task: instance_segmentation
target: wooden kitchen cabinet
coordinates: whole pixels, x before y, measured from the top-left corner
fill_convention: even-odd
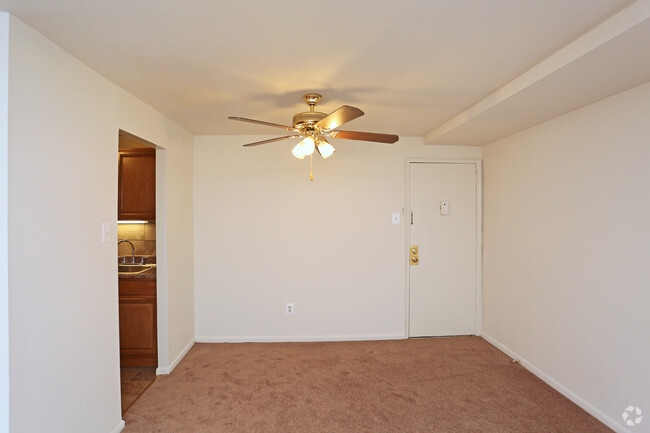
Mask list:
[[[156,283],[153,279],[120,279],[119,281],[119,326],[120,360],[122,367],[158,367],[157,340]]]
[[[155,221],[155,148],[134,148],[132,149],[119,149],[118,207],[118,220],[140,220]]]

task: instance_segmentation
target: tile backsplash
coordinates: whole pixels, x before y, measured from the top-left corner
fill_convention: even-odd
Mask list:
[[[135,249],[135,253],[138,257],[142,255],[155,256],[156,254],[155,223],[138,223],[134,224],[118,224],[118,240],[128,240],[133,243]],[[123,243],[118,245],[118,256],[131,256],[132,252],[131,246],[127,243]]]

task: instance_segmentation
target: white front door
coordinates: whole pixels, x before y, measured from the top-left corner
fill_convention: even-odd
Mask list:
[[[477,167],[475,163],[432,163],[410,162],[409,167],[409,211],[407,222],[409,226],[409,244],[418,248],[418,265],[409,264],[409,337],[423,336],[467,335],[476,333],[477,306],[476,300],[477,208]]]

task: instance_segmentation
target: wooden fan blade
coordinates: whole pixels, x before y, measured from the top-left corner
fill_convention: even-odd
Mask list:
[[[331,131],[329,135],[333,138],[337,138],[346,139],[366,141],[373,142],[378,142],[390,144],[397,142],[400,138],[396,135],[388,134],[373,133],[350,131]]]
[[[299,138],[304,137],[301,135],[294,135],[290,136],[287,136],[279,137],[271,139],[255,142],[243,145],[244,147],[261,145],[262,144],[288,139],[295,138]]]
[[[336,128],[341,125],[364,115],[363,111],[355,107],[344,105],[327,116],[319,121],[316,125],[317,126],[325,130],[330,130]]]
[[[240,117],[235,117],[231,116],[227,119],[246,122],[279,128],[280,128],[291,131],[296,131],[297,133],[297,129],[293,127],[274,123],[267,122],[251,119]]]

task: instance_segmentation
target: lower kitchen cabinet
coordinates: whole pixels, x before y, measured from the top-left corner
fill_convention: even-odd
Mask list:
[[[149,279],[134,279],[120,278],[119,283],[119,327],[120,359],[122,367],[158,367],[157,340],[156,281]]]

